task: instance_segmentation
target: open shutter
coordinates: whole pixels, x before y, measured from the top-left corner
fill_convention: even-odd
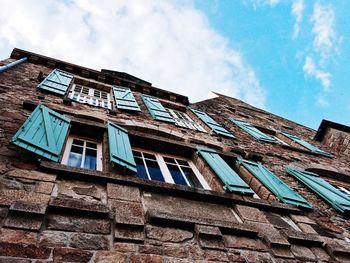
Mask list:
[[[320,178],[318,174],[289,167],[285,167],[287,172],[292,175],[321,197],[333,206],[337,210],[343,213],[350,214],[350,197],[349,197],[338,189],[327,182],[324,179]]]
[[[64,95],[70,84],[73,78],[73,74],[68,73],[61,70],[55,69],[38,85],[38,88],[62,95]]]
[[[157,98],[151,97],[150,96],[142,95],[143,102],[144,102],[149,112],[154,119],[175,124],[175,121],[168,111],[165,109]]]
[[[131,171],[137,173],[136,164],[133,155],[129,139],[127,130],[111,122],[108,122],[108,134],[109,146],[110,160],[111,162]]]
[[[113,89],[114,96],[117,108],[119,109],[133,111],[141,111],[137,102],[132,92],[129,88],[124,87],[114,86]]]
[[[298,137],[299,136],[294,135],[284,132],[279,132],[283,135],[292,140],[300,145],[304,147],[312,152],[323,155],[328,156],[332,156],[328,153],[323,151],[309,143],[305,141]]]
[[[39,104],[17,132],[12,139],[12,143],[48,159],[58,162],[60,161],[61,153],[70,125],[70,119],[40,104]]]
[[[250,188],[239,176],[220,156],[216,151],[208,148],[197,147],[197,153],[201,155],[215,173],[221,180],[223,182],[225,190],[232,192],[253,196],[254,192]]]
[[[275,143],[277,143],[277,141],[273,138],[267,135],[256,128],[249,123],[239,120],[233,119],[235,118],[230,118],[231,121],[242,129],[248,133],[256,139],[261,141],[265,141]]]
[[[235,138],[230,132],[225,129],[215,121],[208,115],[206,113],[196,109],[192,109],[191,107],[191,111],[199,118],[211,128],[215,133],[226,136],[231,138]]]
[[[282,201],[284,203],[295,205],[299,207],[312,208],[312,205],[307,202],[304,198],[297,193],[286,184],[274,174],[261,164],[241,159],[238,159],[238,162],[244,167],[255,177],[266,187],[276,196],[278,200]]]

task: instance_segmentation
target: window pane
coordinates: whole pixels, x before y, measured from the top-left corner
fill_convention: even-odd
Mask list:
[[[185,180],[180,170],[177,165],[166,164],[171,174],[173,179],[176,184],[184,185],[188,186],[188,185]]]
[[[140,178],[144,179],[148,179],[147,173],[142,159],[137,157],[135,157],[135,160],[137,168],[137,176]]]
[[[165,162],[167,163],[176,164],[175,160],[173,158],[163,157]]]
[[[81,165],[82,158],[83,148],[72,145],[72,147],[69,155],[68,162],[68,166],[76,167],[80,167]]]
[[[177,161],[179,164],[180,165],[189,166],[188,161],[182,160],[177,159]]]
[[[136,157],[142,157],[141,153],[137,151],[133,151],[133,156]]]
[[[143,153],[144,157],[148,159],[155,160],[156,160],[156,159],[155,155],[146,153]]]
[[[73,143],[74,145],[78,145],[83,146],[84,144],[84,142],[80,140],[76,139],[73,139]]]
[[[97,166],[96,165],[97,155],[97,151],[92,149],[86,149],[86,152],[84,164],[84,168],[94,170],[96,170]]]
[[[95,149],[97,149],[97,144],[95,143],[87,142],[87,147]]]
[[[159,165],[158,165],[157,161],[154,161],[146,160],[146,164],[151,178],[153,180],[161,181],[164,182],[165,181],[160,169]]]
[[[183,171],[187,179],[191,185],[191,186],[199,188],[203,188],[203,187],[200,183],[198,179],[194,173],[191,168],[187,167],[181,167],[181,168]]]

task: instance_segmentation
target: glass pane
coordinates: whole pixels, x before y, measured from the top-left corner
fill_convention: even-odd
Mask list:
[[[84,168],[94,170],[96,170],[97,166],[96,165],[97,155],[97,151],[92,149],[86,149],[85,159],[84,164]]]
[[[182,160],[177,159],[177,163],[178,161],[179,165],[184,166],[189,166],[188,161]]]
[[[144,157],[148,159],[155,160],[156,160],[156,159],[155,155],[146,153],[143,153]]]
[[[87,142],[87,147],[95,149],[97,149],[97,144],[95,143]]]
[[[165,181],[160,169],[159,165],[158,165],[157,161],[154,161],[146,160],[146,164],[151,178],[153,180],[155,180],[163,182]]]
[[[203,187],[200,183],[198,179],[194,173],[191,168],[187,167],[181,167],[181,168],[190,184],[191,184],[191,186],[199,188],[203,188]]]
[[[165,162],[167,163],[176,164],[175,160],[173,158],[163,157]]]
[[[84,141],[76,139],[73,139],[73,144],[76,145],[83,146],[84,145]]]
[[[79,167],[81,166],[82,158],[83,148],[72,145],[72,147],[68,158],[68,162],[67,165],[70,166],[75,167]]]
[[[83,87],[82,92],[83,93],[87,95],[89,94],[89,89],[87,87]]]
[[[133,151],[133,156],[136,157],[142,157],[141,152],[135,151]]]
[[[170,172],[175,183],[178,184],[188,186],[188,185],[185,180],[180,170],[177,165],[166,164]]]
[[[137,157],[136,156],[135,160],[137,168],[137,176],[140,178],[144,179],[148,179],[147,173],[142,159]]]

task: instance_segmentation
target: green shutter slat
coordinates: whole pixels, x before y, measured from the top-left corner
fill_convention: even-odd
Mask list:
[[[61,153],[70,125],[70,120],[66,117],[40,104],[39,104],[22,126],[17,132],[12,139],[12,143],[48,159],[59,162]]]
[[[315,146],[303,140],[297,136],[295,135],[284,132],[279,132],[283,135],[292,140],[300,145],[304,147],[310,151],[315,153],[327,156],[331,156],[330,154],[324,151],[323,151]]]
[[[116,104],[117,108],[119,109],[133,111],[141,111],[137,102],[132,92],[129,88],[116,86],[113,86],[113,91]]]
[[[265,167],[262,164],[249,161],[239,158],[238,162],[242,165],[255,177],[266,187],[276,196],[278,200],[282,201],[284,203],[295,205],[299,207],[312,208],[312,205],[309,203],[301,196],[297,193],[279,178]]]
[[[55,69],[38,85],[38,88],[62,95],[64,95],[70,84],[73,78],[73,74],[68,73],[61,70]]]
[[[235,118],[230,118],[230,122],[231,121],[249,134],[256,139],[262,141],[277,143],[277,140],[267,135],[256,128],[249,123],[239,120],[233,119]]]
[[[166,122],[173,123],[175,124],[175,121],[168,111],[164,108],[158,99],[150,96],[142,95],[142,99],[153,119]]]
[[[220,125],[215,121],[207,114],[206,113],[199,110],[190,108],[191,111],[207,125],[216,133],[218,134],[232,138],[235,138],[232,134]]]
[[[286,167],[287,174],[288,173],[296,178],[321,197],[329,203],[337,210],[341,212],[346,214],[350,214],[350,198],[345,194],[338,189],[327,182],[323,179],[319,177],[319,175],[310,172],[297,169],[296,168]]]
[[[233,192],[252,196],[254,193],[250,188],[239,176],[220,156],[216,151],[208,148],[197,147],[197,154],[201,155],[215,173],[219,177],[223,183],[226,190],[230,192]]]
[[[131,147],[127,130],[111,122],[108,122],[108,134],[109,146],[110,160],[111,162],[131,171],[137,173],[136,164],[133,155]]]

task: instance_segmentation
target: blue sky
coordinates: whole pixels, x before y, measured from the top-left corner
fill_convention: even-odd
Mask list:
[[[95,69],[107,68],[127,72],[151,82],[157,87],[189,96],[191,102],[205,99],[209,91],[214,91],[237,98],[286,118],[316,129],[323,118],[350,125],[350,91],[347,87],[347,76],[350,72],[348,64],[350,60],[350,1],[296,0],[149,0],[106,0],[92,1],[80,0],[58,1],[34,0],[0,0],[0,59],[7,58],[14,46]]]

